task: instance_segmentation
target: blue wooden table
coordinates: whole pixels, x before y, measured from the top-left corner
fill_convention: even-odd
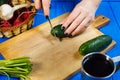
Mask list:
[[[103,15],[109,18],[110,18],[110,23],[104,27],[99,30],[105,34],[110,35],[116,43],[115,47],[113,48],[109,51],[107,53],[110,57],[114,57],[120,55],[120,36],[119,38],[120,32],[120,8],[119,3],[120,5],[120,0],[103,0],[98,9],[96,13],[96,15],[102,14]],[[52,2],[50,10],[50,17],[51,19],[56,17],[67,12],[71,12],[74,7],[79,1],[80,0],[52,0]],[[32,28],[36,27],[38,25],[42,24],[42,23],[47,21],[43,15],[43,11],[39,10],[36,12],[41,14],[37,14],[35,17],[35,20],[32,26]],[[81,80],[81,73],[79,72],[78,71],[75,75],[70,77],[69,80]],[[113,75],[112,80],[120,80],[120,70],[119,70]],[[7,77],[2,75],[0,75],[0,80],[7,80]],[[7,38],[0,38],[0,43],[4,42],[5,41],[9,39]],[[20,79],[14,78],[9,79],[12,80],[18,80]],[[1,56],[3,55],[0,55],[0,59],[5,59]]]

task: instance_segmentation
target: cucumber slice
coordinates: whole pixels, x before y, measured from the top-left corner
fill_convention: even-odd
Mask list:
[[[61,28],[62,25],[60,24],[58,25],[56,25],[56,26],[52,28],[51,33],[53,36],[60,38],[66,37],[64,33],[64,29],[63,31]]]

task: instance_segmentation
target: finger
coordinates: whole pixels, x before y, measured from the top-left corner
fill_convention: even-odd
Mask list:
[[[49,14],[50,2],[52,0],[42,0],[42,5],[44,13],[45,16],[49,16]]]
[[[90,17],[86,17],[78,27],[72,32],[72,36],[74,36],[79,34],[83,32],[89,25],[88,25],[91,20],[90,21],[91,18]]]
[[[37,9],[42,9],[41,0],[34,0],[36,10]]]
[[[89,20],[88,25],[92,24],[94,20],[94,17],[92,17],[90,21]]]
[[[86,16],[86,14],[84,12],[82,13],[74,20],[70,26],[66,29],[65,34],[71,34],[76,28],[84,19]]]
[[[62,24],[69,18],[65,18],[64,20],[59,23]]]
[[[74,9],[68,17],[66,21],[63,23],[63,27],[67,28],[71,23],[71,22],[75,21],[73,20],[77,18],[76,17],[80,14],[80,8],[75,7]]]

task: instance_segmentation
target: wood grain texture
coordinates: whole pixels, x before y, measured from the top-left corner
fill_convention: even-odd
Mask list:
[[[32,64],[33,62],[33,68],[31,74],[30,73],[31,80],[62,80],[72,73],[79,69],[81,66],[80,62],[83,56],[78,53],[78,49],[80,45],[86,41],[91,39],[100,35],[102,35],[102,33],[97,29],[95,28],[99,25],[101,25],[101,23],[97,23],[97,26],[90,25],[83,33],[73,38],[65,38],[60,42],[57,38],[53,37],[50,33],[50,26],[48,22],[44,23],[39,26],[25,32],[7,41],[0,44],[0,51],[5,58],[6,59],[19,57],[24,56],[29,56],[31,59]],[[52,20],[53,27],[54,26],[58,24],[67,16],[68,16],[68,13],[67,13]],[[105,52],[111,48],[115,45],[115,44],[114,40],[113,43],[107,48],[103,51]],[[94,22],[93,24],[95,24]],[[103,23],[103,20],[102,21]]]

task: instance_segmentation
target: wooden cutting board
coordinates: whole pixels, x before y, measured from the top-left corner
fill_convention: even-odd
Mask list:
[[[98,28],[105,25],[105,24],[109,22],[109,19],[101,15],[97,17],[96,18],[92,25],[89,26],[86,30],[86,31],[81,34],[80,35],[73,38],[65,38],[61,41],[60,41],[56,38],[50,35],[50,26],[48,22],[44,23],[39,26],[25,32],[15,37],[10,39],[7,41],[0,44],[0,51],[5,58],[6,59],[19,57],[24,56],[29,56],[31,59],[32,64],[33,62],[33,68],[31,74],[30,73],[31,80],[62,80],[66,78],[68,76],[73,73],[81,67],[81,60],[83,56],[81,55],[79,55],[78,50],[79,46],[84,42],[100,35],[102,35],[102,33],[96,28]],[[68,13],[65,14],[56,18],[52,20],[52,23],[54,26],[58,24],[67,16],[68,16]],[[111,45],[103,51],[105,52],[110,49],[115,45],[115,44],[114,40]]]

